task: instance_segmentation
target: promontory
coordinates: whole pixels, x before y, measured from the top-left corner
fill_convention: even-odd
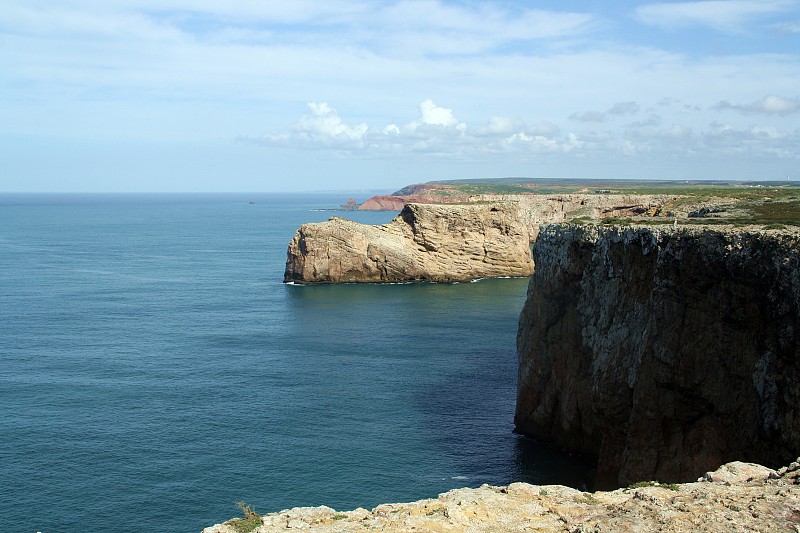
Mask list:
[[[515,206],[505,204],[431,205],[407,204],[395,219],[386,225],[371,226],[336,217],[326,222],[302,225],[289,245],[284,281],[306,283],[439,281],[461,281],[487,277],[512,276],[529,276],[533,269],[529,245],[530,235],[528,227],[521,219]]]

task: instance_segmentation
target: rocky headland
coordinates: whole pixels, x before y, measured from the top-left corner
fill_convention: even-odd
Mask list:
[[[515,483],[504,487],[488,486],[452,490],[435,498],[409,503],[382,504],[371,510],[362,509],[340,512],[325,506],[296,508],[260,516],[254,514],[248,519],[236,519],[204,529],[202,533],[239,533],[243,531],[266,533],[281,531],[306,531],[320,533],[340,533],[370,531],[398,532],[490,532],[503,533],[536,531],[561,533],[618,531],[635,532],[657,531],[668,532],[796,532],[800,526],[800,462],[775,470],[753,464],[734,462],[707,473],[695,482],[679,485],[643,483],[609,492],[589,493],[558,485],[543,486]]]
[[[526,276],[519,263],[529,264],[529,260],[519,256],[524,240],[535,241],[541,224],[563,223],[621,223],[669,224],[676,223],[697,225],[757,223],[778,227],[795,223],[800,217],[800,191],[792,184],[731,183],[645,182],[619,181],[608,187],[599,183],[574,180],[530,180],[508,179],[453,182],[435,182],[407,186],[391,195],[372,197],[359,206],[352,199],[341,207],[346,210],[367,209],[402,211],[401,217],[386,226],[370,227],[335,218],[325,223],[300,227],[289,248],[284,281],[308,283],[415,281],[459,281],[484,277]],[[500,225],[486,217],[488,203],[504,215]],[[484,258],[476,242],[485,248]]]
[[[326,222],[305,224],[298,229],[288,248],[284,282],[309,283],[440,281],[463,281],[486,277],[527,276],[533,271],[529,242],[530,236],[528,226],[520,219],[518,211],[514,206],[504,204],[436,205],[408,204],[391,223],[379,226],[366,225],[335,217]]]
[[[533,267],[529,247],[538,234],[540,223],[584,218],[590,220],[634,215],[657,216],[670,197],[662,195],[592,195],[586,194],[548,195],[503,195],[486,194],[468,197],[465,204],[403,204],[400,214],[391,223],[380,226],[369,226],[335,216],[327,222],[304,224],[298,229],[288,248],[284,281],[302,283],[385,282],[425,281],[452,282],[491,277],[514,277],[530,275]]]
[[[307,283],[459,280],[531,273],[530,241],[536,266],[518,328],[519,374],[515,423],[518,432],[597,458],[596,487],[617,490],[588,493],[560,486],[513,485],[454,490],[430,500],[342,512],[325,507],[293,509],[250,519],[257,531],[302,530],[331,532],[364,531],[800,531],[800,463],[791,461],[800,450],[800,197],[793,186],[738,185],[681,192],[671,185],[643,194],[612,189],[505,192],[499,187],[434,185],[412,186],[372,204],[394,209],[411,198],[420,203],[405,205],[400,215],[386,226],[367,226],[338,218],[325,223],[302,225],[288,248],[285,281]],[[204,533],[240,532],[241,521],[209,527]]]
[[[734,460],[752,461],[774,467],[795,457],[800,449],[800,235],[759,230],[692,228],[553,225],[542,229],[533,250],[536,267],[520,319],[518,336],[519,376],[515,424],[521,433],[546,439],[564,448],[593,455],[598,459],[598,486],[616,487],[640,480],[686,481],[715,466]]]

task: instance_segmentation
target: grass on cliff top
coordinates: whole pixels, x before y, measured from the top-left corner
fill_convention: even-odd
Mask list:
[[[669,197],[661,207],[663,213],[695,211],[702,206],[719,206],[723,214],[679,221],[680,224],[701,225],[745,225],[749,224],[779,226],[800,226],[800,182],[748,182],[722,181],[590,180],[543,178],[539,179],[517,178],[498,178],[490,179],[438,181],[423,185],[408,186],[400,191],[412,192],[417,190],[429,197],[441,197],[445,203],[451,203],[459,197],[464,198],[468,195],[494,194],[511,195],[534,194],[624,194],[663,195]],[[638,217],[631,219],[605,219],[596,221],[582,217],[571,221],[577,223],[621,224],[667,224],[673,220],[667,216],[654,218]]]
[[[251,506],[240,500],[236,505],[240,508],[245,517],[241,518],[237,518],[231,519],[228,523],[239,533],[249,533],[258,527],[262,525],[261,515],[255,512]]]
[[[800,200],[792,200],[790,201],[782,201],[778,202],[770,201],[765,201],[752,206],[748,206],[753,217],[769,222],[780,223],[797,223],[800,219]]]
[[[434,194],[445,195],[450,190],[463,194],[551,194],[555,193],[642,194],[686,195],[694,197],[752,199],[760,199],[765,197],[786,198],[794,195],[800,197],[800,182],[765,181],[755,182],[748,182],[705,180],[615,180],[553,178],[495,178],[489,179],[432,181],[428,183],[446,187],[429,191]]]

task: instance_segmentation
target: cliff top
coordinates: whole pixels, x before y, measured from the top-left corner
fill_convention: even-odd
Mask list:
[[[780,230],[789,226],[800,227],[800,182],[671,181],[543,179],[501,178],[486,180],[439,181],[406,186],[392,195],[370,198],[359,209],[400,210],[404,203],[453,204],[506,201],[516,200],[530,205],[561,198],[568,202],[604,207],[592,210],[577,208],[565,210],[566,220],[578,223],[596,222],[625,224],[646,223],[668,223],[678,219],[682,224],[725,225],[741,226],[748,225],[770,226]]]
[[[296,508],[262,516],[251,512],[249,519],[235,519],[205,529],[203,533],[268,532],[295,529],[320,533],[337,533],[380,530],[389,532],[434,531],[451,532],[584,531],[794,531],[800,520],[800,463],[796,462],[777,471],[749,463],[733,462],[706,474],[696,482],[679,485],[664,485],[653,482],[638,483],[627,488],[608,492],[587,493],[562,486],[537,486],[517,482],[505,487],[484,485],[479,488],[454,489],[435,498],[410,503],[382,504],[371,510],[360,509],[340,513],[326,506]]]

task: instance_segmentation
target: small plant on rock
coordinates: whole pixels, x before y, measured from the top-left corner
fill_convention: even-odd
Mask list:
[[[241,510],[244,515],[244,518],[235,518],[229,521],[229,522],[238,533],[249,533],[262,524],[261,515],[254,511],[251,506],[243,501],[236,502],[236,504]]]

